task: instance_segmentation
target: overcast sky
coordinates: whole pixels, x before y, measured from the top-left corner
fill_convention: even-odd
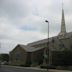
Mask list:
[[[25,45],[31,42],[39,40],[46,38],[47,38],[48,32],[47,34],[48,28],[47,29],[48,25],[46,22],[45,24],[45,20],[48,20],[49,22],[50,27],[49,25],[50,33],[49,31],[50,37],[58,35],[59,31],[60,33],[61,17],[62,1],[62,0],[0,0],[0,53],[9,53],[9,51],[10,51],[18,44],[25,44]],[[65,19],[66,26],[67,32],[71,32],[72,30],[72,0],[65,0],[63,1],[64,3]]]

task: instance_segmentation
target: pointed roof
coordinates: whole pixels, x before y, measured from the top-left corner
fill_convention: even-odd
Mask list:
[[[34,52],[45,48],[42,47],[39,47],[37,48],[24,45],[20,44],[19,45],[19,46],[28,52]]]
[[[66,34],[66,30],[65,21],[64,13],[63,4],[62,6],[62,15],[61,26],[61,30],[59,34],[60,35],[62,35]]]
[[[17,49],[17,48],[21,48],[25,50],[27,52],[34,52],[45,48],[41,47],[39,47],[37,48],[25,45],[19,44],[15,46],[15,47],[10,53]]]

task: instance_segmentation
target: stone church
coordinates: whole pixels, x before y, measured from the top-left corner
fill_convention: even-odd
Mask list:
[[[44,63],[48,63],[52,64],[53,60],[52,62],[52,53],[55,51],[59,52],[57,51],[61,52],[67,50],[72,50],[72,32],[67,33],[66,30],[65,21],[64,14],[64,10],[62,7],[62,16],[61,25],[61,29],[60,33],[56,36],[52,37],[48,39],[45,39],[30,43],[25,46],[26,45],[20,45],[20,44],[15,47],[10,53],[10,61],[12,65],[22,65],[26,66],[24,65],[32,66],[36,66]]]

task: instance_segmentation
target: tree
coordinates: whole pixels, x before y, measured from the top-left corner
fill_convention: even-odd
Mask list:
[[[7,61],[8,63],[9,59],[9,55],[7,54],[0,54],[0,60],[3,61]]]
[[[52,64],[55,65],[65,66],[69,66],[72,65],[72,51],[54,51],[52,54]]]

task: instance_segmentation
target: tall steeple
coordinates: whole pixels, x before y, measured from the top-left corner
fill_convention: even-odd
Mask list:
[[[64,14],[63,3],[62,4],[62,14],[61,25],[61,30],[59,34],[60,35],[64,35],[66,32],[65,20]]]

